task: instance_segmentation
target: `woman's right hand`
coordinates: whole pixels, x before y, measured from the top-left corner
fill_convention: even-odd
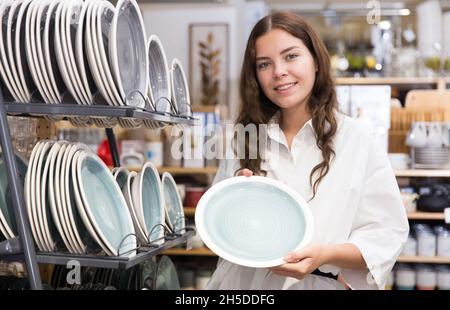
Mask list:
[[[246,168],[242,169],[240,172],[239,170],[238,176],[244,176],[249,177],[253,175],[253,171],[252,171],[249,169]]]

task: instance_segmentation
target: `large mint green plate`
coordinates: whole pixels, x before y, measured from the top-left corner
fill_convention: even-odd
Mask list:
[[[137,247],[135,232],[130,214],[123,195],[118,185],[106,166],[97,156],[91,153],[83,152],[77,162],[77,175],[80,192],[84,207],[90,221],[95,231],[103,242],[112,253],[123,256],[132,256],[136,254],[135,248]]]
[[[210,249],[222,258],[237,264],[250,267],[271,267],[280,265],[284,263],[283,257],[289,253],[303,248],[310,243],[313,233],[313,218],[307,202],[294,190],[281,182],[267,178],[256,176],[252,177],[234,177],[218,183],[212,187],[203,195],[198,204],[195,217],[196,227],[201,238]]]

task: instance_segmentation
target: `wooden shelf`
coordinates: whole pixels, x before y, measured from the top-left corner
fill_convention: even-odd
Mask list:
[[[398,177],[450,177],[450,170],[443,170],[435,169],[437,170],[427,169],[410,169],[406,170],[396,170],[394,174]]]
[[[172,248],[163,252],[163,254],[167,255],[182,256],[217,256],[216,254],[207,248],[195,248],[191,250],[182,249],[176,248]]]
[[[444,264],[450,264],[450,257],[435,257],[415,256],[399,256],[397,260],[397,262],[406,263],[425,263]]]
[[[196,208],[194,207],[184,207],[184,212],[185,216],[194,216],[195,214]]]
[[[435,257],[413,256],[400,256],[397,258],[397,262],[406,263],[425,263],[446,264],[450,264],[450,257]],[[170,248],[162,253],[166,255],[181,256],[209,256],[213,257],[218,255],[206,248],[197,248],[190,250],[181,249],[177,248]]]
[[[435,257],[413,256],[400,256],[397,258],[397,262],[406,263],[425,263],[446,264],[450,264],[450,257]],[[181,249],[175,248],[170,248],[162,253],[167,255],[182,256],[218,256],[213,252],[206,248],[198,248],[190,250]]]
[[[218,168],[216,167],[193,168],[178,167],[158,167],[158,171],[161,173],[168,172],[171,174],[213,174],[217,173]],[[130,171],[134,171],[138,172],[142,169],[141,168],[140,166],[129,166],[126,168]]]
[[[336,81],[338,85],[387,85],[385,84],[394,85],[415,85],[422,84],[426,85],[433,84],[437,84],[440,80],[439,78],[413,77],[409,78],[405,77],[401,77],[379,78],[375,77],[373,78],[337,78]]]
[[[441,212],[436,213],[430,212],[409,212],[411,213],[407,213],[408,217],[408,219],[413,220],[444,220],[445,218],[444,213],[439,213]]]

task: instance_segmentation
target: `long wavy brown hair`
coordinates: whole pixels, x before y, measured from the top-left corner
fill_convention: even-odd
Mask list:
[[[319,184],[329,170],[331,161],[335,155],[333,143],[333,139],[337,130],[337,123],[335,115],[337,103],[334,81],[330,72],[330,62],[329,55],[325,46],[310,25],[298,15],[287,12],[278,12],[262,18],[254,27],[247,42],[241,74],[240,91],[241,103],[236,123],[244,125],[255,124],[259,134],[259,125],[268,123],[269,121],[280,108],[268,99],[262,90],[256,75],[256,51],[255,44],[258,38],[273,29],[281,29],[298,38],[302,41],[314,58],[317,69],[315,82],[306,108],[311,113],[313,126],[315,130],[316,145],[321,151],[323,160],[311,170],[309,181],[313,190],[313,194],[310,200],[314,198]],[[261,142],[256,146],[250,145],[249,138],[245,137],[245,157],[240,160],[240,168],[237,172],[245,168],[252,170],[256,175],[266,175],[267,172],[261,169],[261,156],[260,152]],[[250,149],[255,147],[258,151],[256,158],[250,158],[249,153]],[[234,142],[235,150],[237,139],[235,134]],[[317,175],[313,183],[314,176]]]

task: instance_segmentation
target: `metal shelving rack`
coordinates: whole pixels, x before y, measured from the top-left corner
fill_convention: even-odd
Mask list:
[[[85,116],[130,118],[162,122],[169,124],[175,124],[194,125],[196,120],[191,117],[176,116],[168,113],[153,112],[129,106],[115,107],[103,105],[91,106],[82,106],[74,104],[57,104],[53,105],[40,103],[6,103],[0,88],[0,140],[12,197],[13,208],[18,230],[18,237],[11,240],[0,242],[0,249],[16,248],[15,250],[4,254],[0,254],[0,258],[5,258],[9,260],[16,260],[20,258],[25,261],[31,289],[42,289],[41,277],[39,272],[38,263],[44,263],[64,265],[71,260],[77,260],[81,266],[108,268],[130,268],[149,258],[162,252],[167,249],[183,243],[196,232],[188,230],[183,234],[172,234],[166,237],[166,242],[159,246],[142,247],[134,257],[112,257],[89,255],[81,255],[62,253],[36,253],[31,233],[24,200],[23,189],[19,180],[19,176],[6,115],[23,116],[65,116]],[[112,128],[105,128],[114,165],[118,166],[120,162],[114,134]]]

